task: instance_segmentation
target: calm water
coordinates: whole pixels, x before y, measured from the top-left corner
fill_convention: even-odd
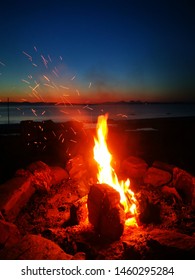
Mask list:
[[[76,120],[84,122],[89,122],[96,121],[98,115],[106,113],[110,114],[109,115],[109,119],[119,120],[128,119],[136,119],[159,118],[174,117],[195,116],[195,104],[118,104],[116,105],[88,105],[84,106],[80,105],[67,105],[62,106],[46,105],[42,106],[38,105],[18,105],[16,106],[10,105],[9,113],[10,115],[10,123],[19,123],[23,120],[33,120],[35,121],[52,120],[55,122],[65,122],[69,120]],[[8,115],[7,106],[0,104],[0,124],[4,124],[8,123]]]

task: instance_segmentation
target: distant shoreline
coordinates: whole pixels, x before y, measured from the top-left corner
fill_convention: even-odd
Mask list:
[[[83,103],[79,103],[61,102],[30,102],[24,101],[19,102],[7,101],[2,101],[1,103],[0,101],[0,106],[7,106],[8,102],[10,106],[11,105],[20,105],[33,106],[31,105],[42,106],[46,105],[49,106],[60,106],[64,105],[69,106],[73,106],[75,105],[82,106],[91,105],[89,106],[100,105],[117,105],[125,104],[129,105],[144,104],[142,105],[149,104],[161,104],[159,105],[168,104],[195,104],[195,101],[177,102],[158,102],[140,101],[127,101],[105,102]]]

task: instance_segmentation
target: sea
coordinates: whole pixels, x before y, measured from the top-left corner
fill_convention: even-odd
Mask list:
[[[68,121],[73,120],[79,121],[85,123],[89,123],[96,122],[98,116],[104,114],[108,113],[108,118],[114,120],[127,120],[144,119],[159,118],[182,117],[195,117],[195,103],[183,103],[185,104],[177,103],[172,104],[168,103],[132,103],[100,104],[78,105],[67,104],[63,105],[45,104],[22,104],[24,103],[14,104],[10,103],[9,107],[4,103],[0,103],[0,124],[14,124],[19,123],[26,120],[41,121],[51,120],[54,122],[59,123]]]

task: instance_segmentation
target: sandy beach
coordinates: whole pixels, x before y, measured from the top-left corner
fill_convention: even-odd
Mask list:
[[[147,163],[152,164],[155,160],[165,162],[179,167],[186,170],[194,175],[195,173],[195,154],[194,150],[195,136],[195,117],[184,117],[182,118],[172,118],[152,119],[138,120],[108,121],[109,126],[108,141],[109,148],[115,158],[119,163],[124,159],[131,155],[143,158]],[[1,156],[0,169],[0,182],[3,182],[14,175],[15,171],[20,168],[25,168],[27,165],[36,160],[41,160],[49,164],[64,165],[67,161],[69,150],[67,153],[67,138],[71,146],[72,157],[79,152],[87,157],[91,154],[93,147],[93,137],[95,134],[95,128],[87,129],[80,128],[83,124],[74,124],[80,133],[77,133],[77,140],[72,140],[69,134],[62,139],[61,135],[66,124],[58,124],[52,123],[52,132],[59,135],[53,135],[53,140],[47,141],[42,145],[37,142],[36,135],[32,136],[31,141],[26,138],[24,130],[21,124],[3,125],[0,126],[0,152]],[[57,127],[57,134],[53,131]],[[49,133],[48,127],[46,132]]]

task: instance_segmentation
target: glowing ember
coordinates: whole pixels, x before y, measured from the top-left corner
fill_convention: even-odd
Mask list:
[[[112,156],[109,151],[106,143],[108,130],[107,122],[108,114],[102,115],[98,117],[97,130],[97,138],[94,138],[95,143],[94,150],[94,158],[98,164],[98,172],[97,176],[98,180],[98,183],[103,184],[103,183],[107,184],[113,188],[120,193],[120,201],[124,208],[124,210],[128,218],[125,223],[127,225],[137,225],[135,218],[136,210],[136,200],[133,192],[129,188],[130,184],[130,180],[128,178],[125,182],[123,181],[119,181],[117,176],[111,164],[112,160]]]

